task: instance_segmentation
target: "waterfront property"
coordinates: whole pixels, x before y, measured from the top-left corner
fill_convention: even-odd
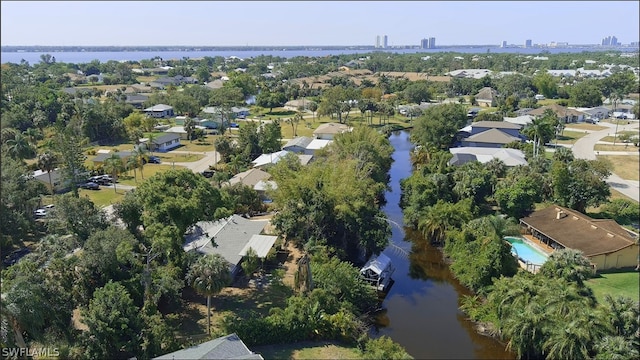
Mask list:
[[[537,248],[534,244],[530,243],[527,239],[519,237],[505,237],[505,239],[511,246],[511,252],[518,260],[521,267],[526,270],[533,273],[537,273],[542,265],[547,261],[548,255],[542,250]]]
[[[542,210],[536,211],[527,217],[520,219],[520,223],[525,227],[527,233],[554,249],[570,248],[581,251],[591,262],[596,271],[625,268],[636,268],[639,260],[637,234],[633,234],[611,219],[593,219],[577,211],[556,205],[553,205]]]
[[[240,359],[263,359],[262,355],[251,352],[241,339],[235,333],[221,337],[184,349],[170,353],[154,358],[155,359]]]

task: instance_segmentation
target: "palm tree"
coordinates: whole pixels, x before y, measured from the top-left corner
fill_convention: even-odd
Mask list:
[[[25,159],[30,158],[34,155],[35,151],[29,142],[27,137],[21,133],[16,133],[14,138],[6,141],[8,153],[12,156],[17,159]]]
[[[538,156],[541,145],[544,145],[545,141],[551,138],[554,133],[554,129],[552,125],[549,120],[551,117],[555,117],[555,115],[545,113],[545,115],[541,118],[533,119],[531,123],[524,129],[523,133],[529,137],[529,138],[533,138],[534,145],[533,156]]]
[[[116,186],[117,176],[123,169],[123,163],[121,157],[114,153],[109,158],[105,159],[104,164],[104,168],[107,173],[111,174],[113,178],[114,192],[117,192]]]
[[[51,194],[54,195],[54,187],[52,182],[51,173],[55,168],[57,160],[54,154],[50,152],[46,152],[38,155],[38,160],[37,164],[39,169],[48,173],[49,182]]]
[[[211,334],[210,310],[211,306],[211,296],[216,295],[231,282],[231,275],[228,262],[219,254],[212,254],[210,255],[204,255],[191,265],[186,278],[188,282],[198,294],[202,295],[207,297],[207,328],[208,334]]]
[[[148,159],[147,160],[146,152],[147,152],[144,147],[138,146],[138,148],[134,150],[133,155],[135,157],[138,159],[137,165],[140,170],[142,179],[144,179],[143,169],[145,164]]]
[[[134,174],[134,179],[137,184],[137,175],[136,171],[138,167],[140,162],[140,158],[134,154],[132,154],[127,160],[127,167],[129,170],[133,170]]]
[[[36,128],[31,127],[33,128],[29,128],[23,132],[23,134],[27,139],[30,145],[35,148],[37,147],[37,141],[43,139],[43,136],[41,132]]]
[[[154,133],[149,133],[147,137],[148,141],[146,144],[147,144],[147,149],[153,156],[153,149],[154,145],[153,142],[156,138],[156,134]]]
[[[191,143],[192,140],[192,136],[195,129],[195,123],[193,119],[189,117],[187,117],[184,122],[184,128],[187,133],[187,137]]]

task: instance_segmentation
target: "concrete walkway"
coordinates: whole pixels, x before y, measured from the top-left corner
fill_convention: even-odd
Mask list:
[[[572,148],[575,157],[581,159],[596,160],[597,156],[594,146],[603,138],[615,134],[616,129],[616,125],[602,121],[599,125],[606,126],[609,128],[603,130],[590,132],[586,135],[576,141]],[[618,191],[633,200],[640,202],[640,191],[638,181],[626,180],[613,173],[610,177],[606,180],[610,187]],[[640,124],[636,121],[626,125],[618,125],[617,131],[633,130],[639,128]],[[623,155],[622,152],[600,151],[597,154],[604,155]]]

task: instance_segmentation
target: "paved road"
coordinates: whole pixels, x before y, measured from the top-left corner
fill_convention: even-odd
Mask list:
[[[576,141],[572,148],[575,157],[583,159],[592,160],[596,160],[596,153],[594,149],[595,144],[605,137],[614,134],[616,129],[616,125],[611,123],[601,122],[600,125],[607,126],[609,127],[603,130],[590,132],[586,135]],[[607,182],[611,187],[628,197],[636,201],[640,201],[640,190],[638,185],[638,181],[632,181],[623,179],[616,174],[612,174],[607,180]],[[626,125],[619,125],[617,130],[618,132],[626,130],[638,129],[639,123],[636,121]],[[599,153],[604,155],[605,151]]]
[[[186,152],[172,151],[178,153],[184,153],[201,154],[205,156],[201,159],[193,162],[162,162],[162,164],[171,165],[177,165],[182,166],[191,170],[194,172],[199,173],[209,169],[209,166],[217,164],[220,161],[221,155],[215,151],[205,152]]]

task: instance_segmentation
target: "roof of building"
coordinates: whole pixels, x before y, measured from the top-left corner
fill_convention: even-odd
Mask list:
[[[472,135],[461,141],[466,142],[485,143],[500,144],[506,144],[510,143],[514,141],[521,141],[521,139],[517,137],[512,136],[498,129],[493,128],[488,130]]]
[[[286,155],[291,152],[284,150],[283,150],[276,152],[267,154],[263,154],[259,156],[259,157],[252,161],[252,163],[254,167],[258,167],[263,166],[269,164],[274,164],[278,162],[282,157],[286,156]]]
[[[302,148],[306,148],[309,143],[313,140],[313,138],[304,136],[300,136],[302,137],[297,137],[288,141],[283,147],[283,149],[284,149],[297,146]]]
[[[503,120],[510,123],[515,124],[522,125],[520,126],[525,126],[529,124],[533,121],[533,117],[530,115],[520,115],[522,116],[512,117],[504,117]]]
[[[163,135],[159,136],[152,141],[155,145],[160,145],[164,143],[172,141],[176,139],[180,139],[180,135],[176,133],[166,133]]]
[[[265,258],[273,246],[278,237],[269,235],[253,235],[243,249],[241,250],[240,255],[245,256],[250,247],[256,252],[256,256],[260,258]]]
[[[574,210],[554,205],[541,210],[539,210],[519,221],[531,227],[565,247],[582,251],[585,256],[593,256],[611,253],[636,244],[634,238],[612,219],[593,219],[588,216]]]
[[[555,113],[557,117],[564,117],[569,115],[576,116],[583,115],[583,113],[577,110],[566,107],[556,104],[549,104],[551,105],[544,106],[527,112],[527,115],[540,116],[544,114],[545,110],[550,109]]]
[[[103,162],[114,155],[118,156],[122,159],[132,156],[133,152],[131,151],[118,151],[120,152],[99,153],[96,156],[92,161],[95,162]]]
[[[326,124],[322,124],[316,128],[313,132],[314,135],[319,134],[338,134],[346,131],[350,131],[348,126],[344,124],[334,123],[324,123]]]
[[[481,89],[480,89],[478,93],[475,96],[476,101],[480,100],[481,101],[492,101],[496,98],[497,94],[498,94],[496,90],[495,90],[490,87],[485,87]]]
[[[158,104],[151,107],[144,109],[144,111],[163,111],[173,109],[173,107],[169,105],[163,104]]]
[[[313,158],[313,155],[302,154],[298,154],[298,157],[300,161],[301,165],[304,165],[302,166],[309,164]]]
[[[233,215],[227,218],[214,221],[201,221],[192,226],[191,232],[185,236],[185,243],[183,247],[184,251],[189,251],[194,250],[204,254],[212,254],[216,253],[221,255],[229,262],[231,271],[234,272],[238,264],[242,258],[241,252],[254,234],[259,236],[269,221],[259,220],[249,220],[237,215]]]
[[[318,150],[323,148],[332,143],[332,140],[320,139],[314,139],[307,145],[306,149],[311,150]]]
[[[384,272],[391,264],[391,259],[383,253],[380,253],[377,257],[373,257],[369,259],[366,264],[362,267],[360,271],[363,272],[369,269],[373,270],[376,274],[380,274]]]
[[[510,122],[504,121],[477,121],[479,122],[474,122],[470,125],[474,128],[485,128],[506,129],[511,129],[520,130],[522,126]]]
[[[201,344],[153,358],[156,359],[188,359],[192,360],[209,359],[255,359],[264,360],[260,354],[256,354],[249,350],[239,337],[235,333],[208,341]]]
[[[257,191],[265,191],[271,189],[275,190],[276,188],[277,190],[277,184],[275,181],[267,180],[261,180],[253,186],[253,189]]]
[[[49,174],[47,171],[39,170],[39,169],[34,171],[32,175],[34,179],[44,182],[48,184],[49,182]],[[60,168],[56,168],[50,172],[51,178],[52,183],[55,183],[59,181],[62,177],[62,172]]]
[[[460,165],[470,161],[476,160],[482,163],[486,163],[494,159],[500,160],[507,166],[511,166],[528,165],[524,154],[521,150],[508,148],[468,147],[449,148],[450,153],[454,154],[454,159],[457,154],[456,163],[451,163],[452,159],[449,164],[456,165]],[[467,155],[466,157],[462,155]]]
[[[237,174],[230,179],[228,183],[232,185],[239,183],[249,186],[254,187],[258,182],[262,180],[268,179],[272,176],[270,174],[260,169],[253,168],[246,171]]]
[[[455,153],[448,163],[450,165],[459,166],[469,162],[477,161],[477,160],[476,156],[472,154],[460,153]]]

